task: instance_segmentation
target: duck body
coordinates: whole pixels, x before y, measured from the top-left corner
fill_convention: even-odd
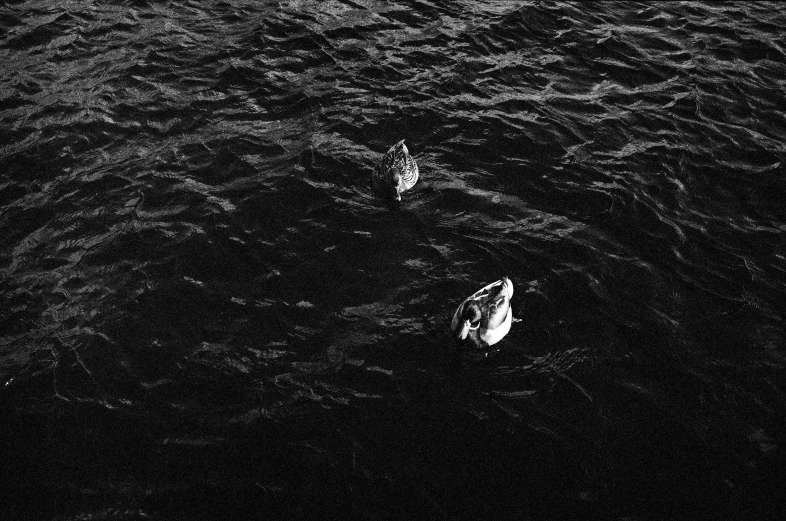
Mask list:
[[[401,201],[401,194],[415,185],[419,177],[418,167],[414,159],[410,156],[403,139],[390,148],[374,168],[372,179],[374,190],[387,199],[397,202]]]
[[[451,329],[458,340],[463,341],[468,339],[479,348],[486,348],[497,343],[509,332],[513,319],[510,301],[513,295],[513,284],[509,278],[503,277],[502,279],[487,285],[466,299],[458,306],[451,323]]]

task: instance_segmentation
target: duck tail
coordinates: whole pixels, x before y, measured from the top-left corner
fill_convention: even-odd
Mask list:
[[[514,292],[513,285],[512,281],[506,276],[502,277],[503,286],[502,290],[507,294],[508,299],[512,298]]]

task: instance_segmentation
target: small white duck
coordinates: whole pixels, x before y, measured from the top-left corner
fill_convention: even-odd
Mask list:
[[[508,277],[503,278],[484,287],[466,299],[458,306],[451,323],[451,329],[458,340],[464,340],[468,338],[479,348],[486,348],[497,343],[509,332],[513,319],[510,301],[513,295],[513,284]]]
[[[403,139],[390,148],[377,165],[375,165],[372,177],[372,183],[375,190],[384,197],[397,202],[401,201],[401,194],[415,185],[419,177],[419,171],[415,160],[410,156]]]

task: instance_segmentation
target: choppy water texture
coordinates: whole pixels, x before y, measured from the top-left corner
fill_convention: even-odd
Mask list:
[[[0,446],[3,519],[714,519],[770,519],[782,514],[786,412],[783,318],[786,287],[786,114],[786,13],[778,4],[744,3],[393,2],[348,0],[271,2],[13,2],[0,9]],[[516,323],[494,358],[454,352],[447,328],[454,307],[467,295],[505,274],[514,281]],[[420,166],[421,180],[396,212],[369,191],[372,164],[402,138]]]

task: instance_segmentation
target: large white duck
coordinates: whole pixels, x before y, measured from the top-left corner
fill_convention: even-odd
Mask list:
[[[374,189],[385,198],[401,202],[401,193],[413,187],[418,180],[419,172],[415,160],[410,156],[403,139],[390,148],[374,168],[372,179]]]
[[[486,348],[497,343],[509,332],[513,319],[510,301],[513,295],[513,284],[508,277],[503,278],[484,287],[466,299],[458,306],[451,323],[451,329],[459,340],[465,340],[469,338],[478,348]]]

